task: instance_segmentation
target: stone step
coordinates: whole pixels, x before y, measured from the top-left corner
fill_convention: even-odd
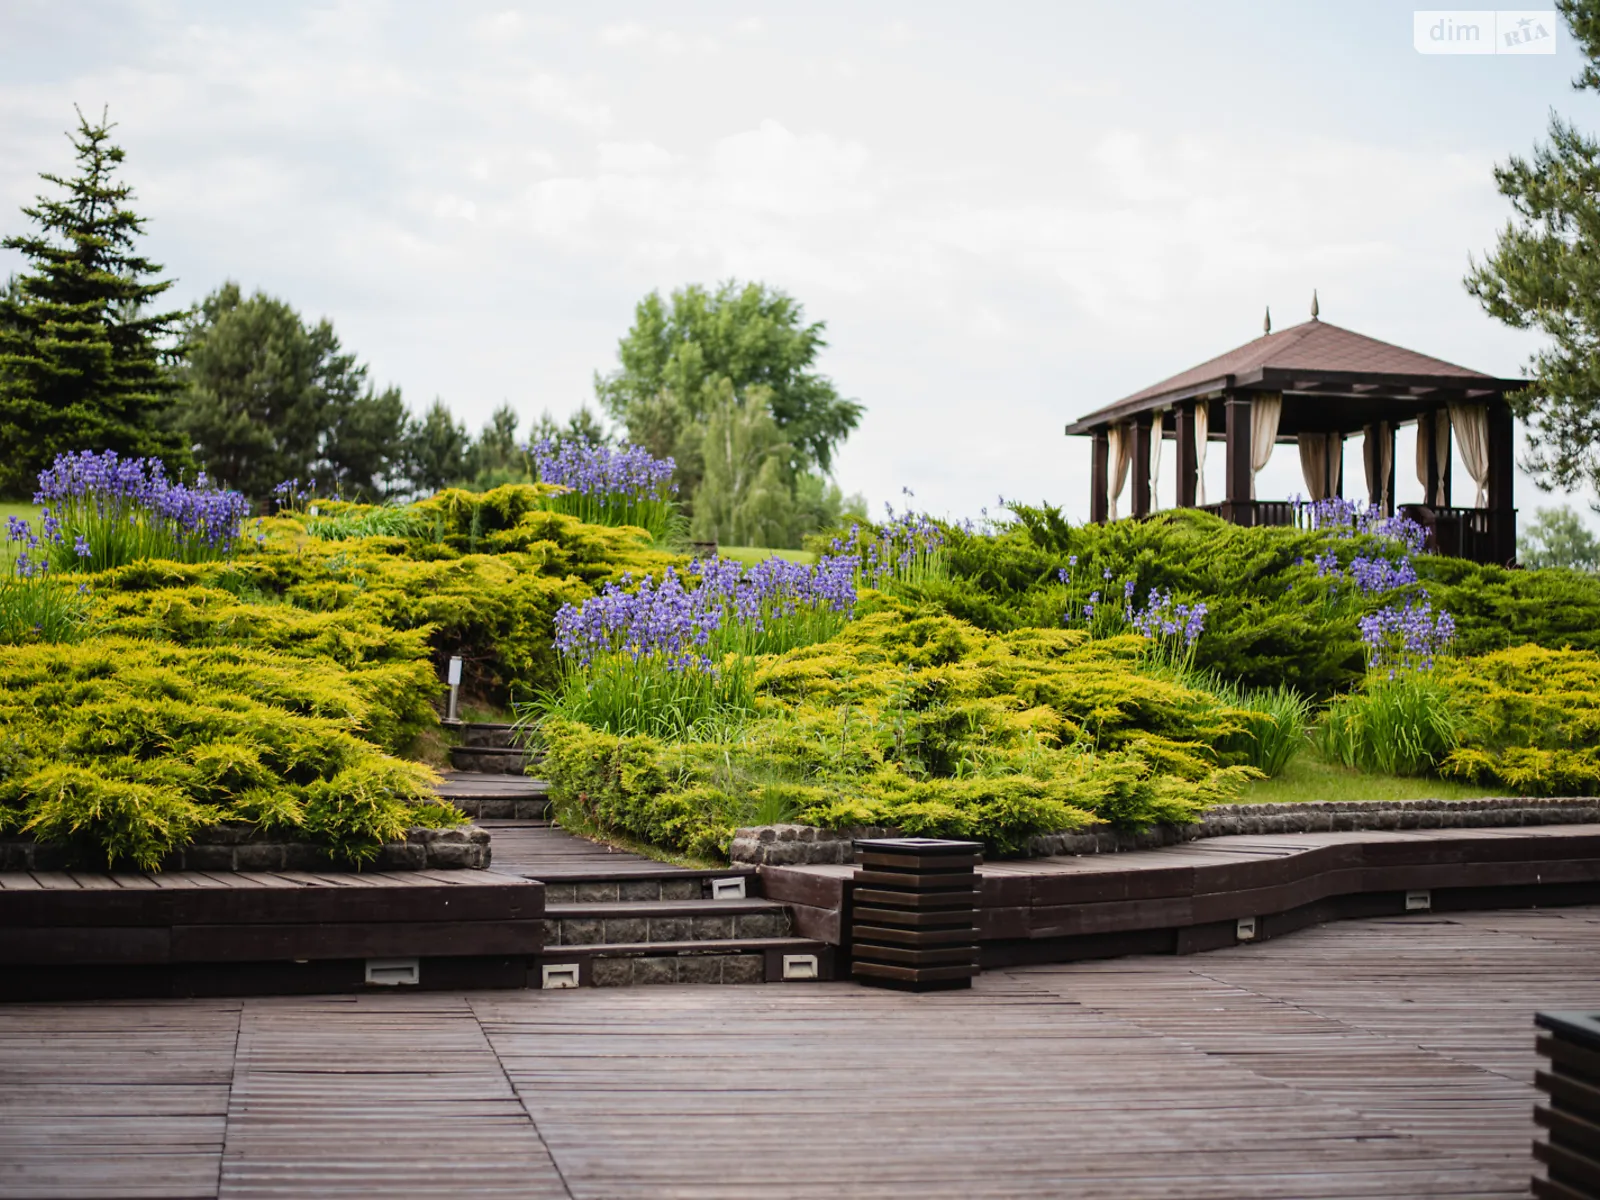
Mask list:
[[[508,723],[478,722],[465,722],[459,728],[465,746],[492,748],[511,748],[515,746],[515,726]]]
[[[681,902],[713,899],[720,884],[739,879],[744,885],[742,900],[761,896],[759,871],[747,868],[685,869],[634,875],[564,873],[557,879],[544,878],[546,905],[633,904],[660,901]]]
[[[536,760],[519,748],[512,747],[502,748],[480,746],[463,745],[450,747],[451,766],[457,771],[493,774],[522,775]]]
[[[612,902],[553,904],[547,901],[545,909],[545,949],[606,944],[680,944],[751,938],[780,938],[791,934],[791,923],[786,905],[761,899]]]
[[[530,971],[530,987],[568,987],[575,972],[577,986],[623,986],[657,984],[730,984],[833,979],[833,948],[825,943],[794,937],[751,938],[700,941],[625,943],[605,943],[575,946],[547,947]]]

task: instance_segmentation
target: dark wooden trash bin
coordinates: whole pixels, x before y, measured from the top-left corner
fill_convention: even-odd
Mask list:
[[[1540,1031],[1535,1045],[1539,1054],[1549,1060],[1549,1069],[1536,1071],[1536,1086],[1545,1094],[1546,1103],[1535,1107],[1535,1122],[1546,1131],[1546,1137],[1533,1143],[1534,1157],[1545,1165],[1548,1177],[1533,1179],[1533,1195],[1550,1200],[1600,1200],[1600,1012],[1537,1013],[1535,1020]]]
[[[915,991],[967,988],[979,970],[976,920],[979,894],[976,869],[981,857],[982,843],[925,838],[859,839],[855,844],[857,868],[854,878],[851,944],[853,976],[859,983]]]

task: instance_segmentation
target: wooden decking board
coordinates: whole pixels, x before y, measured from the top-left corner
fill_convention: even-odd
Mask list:
[[[1230,1200],[1526,1196],[1531,1164],[1535,1008],[1583,1007],[1600,988],[1600,907],[1347,922],[1195,958],[1143,958],[991,971],[966,992],[912,995],[839,985],[413,994],[0,1007],[0,1193],[9,1196],[507,1195],[565,1197],[1014,1197],[1019,1195]]]

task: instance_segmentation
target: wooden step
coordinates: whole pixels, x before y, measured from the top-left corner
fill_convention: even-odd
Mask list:
[[[652,868],[647,874],[639,874],[587,869],[580,863],[556,875],[517,870],[529,878],[541,878],[545,884],[547,903],[559,905],[574,904],[641,903],[659,900],[678,902],[712,899],[717,881],[743,879],[745,899],[761,898],[761,876],[755,868],[677,869],[654,863],[647,864]],[[491,826],[491,840],[498,835]]]
[[[577,986],[623,986],[657,984],[723,984],[826,980],[834,978],[833,948],[825,943],[802,938],[776,937],[674,942],[604,943],[581,946],[548,947],[531,968],[529,987],[573,986],[567,981],[576,967]]]

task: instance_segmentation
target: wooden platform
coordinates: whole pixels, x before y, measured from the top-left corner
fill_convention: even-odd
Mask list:
[[[1056,962],[1133,953],[1192,953],[1236,944],[1240,918],[1254,918],[1256,940],[1264,940],[1328,920],[1407,913],[1409,892],[1426,892],[1422,907],[1434,911],[1600,902],[1600,825],[1356,832],[1218,837],[1160,849],[1111,854],[992,862],[979,867],[981,960],[986,968],[1030,962]],[[848,941],[854,866],[760,867],[765,895],[792,904],[796,933],[839,945]]]
[[[1587,1007],[1600,992],[1600,907],[1346,922],[1195,958],[1147,957],[987,972],[970,991],[917,996],[828,983],[804,988],[686,988],[177,1001],[0,1007],[0,1194],[10,1198],[371,1196],[662,1197],[1074,1197],[1086,1200],[1398,1200],[1526,1196],[1531,1169],[1535,1009]]]
[[[365,986],[367,959],[420,958],[423,987],[521,986],[526,974],[522,962],[542,946],[543,889],[521,878],[485,871],[337,872],[0,873],[0,998],[333,991]]]

